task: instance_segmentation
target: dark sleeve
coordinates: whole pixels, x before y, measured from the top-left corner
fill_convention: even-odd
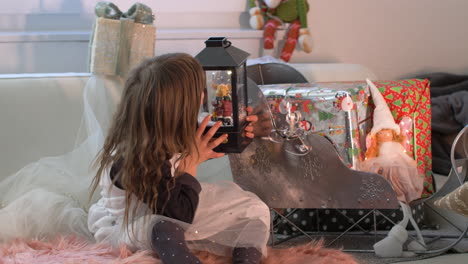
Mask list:
[[[120,189],[123,190],[124,190],[123,185],[122,187],[121,181],[119,177],[117,177],[118,172],[120,171],[123,163],[121,160],[119,160],[113,164],[110,170],[110,178],[114,185],[115,186]]]
[[[156,203],[156,211],[152,212],[185,222],[192,223],[199,203],[199,194],[201,190],[201,186],[197,179],[188,173],[185,173],[173,179],[171,172],[171,166],[169,162],[166,162],[162,168],[162,177],[158,187],[158,199]],[[119,161],[112,165],[110,172],[110,177],[116,187],[123,190],[125,189],[117,175],[122,166],[123,162]],[[145,198],[143,202],[147,203],[155,196],[153,192],[144,194]]]
[[[163,179],[160,184],[157,208],[158,214],[162,215],[188,223],[192,223],[199,203],[199,194],[201,190],[201,186],[197,179],[188,173],[185,173],[175,178],[174,184],[172,181],[172,177],[170,170],[164,170],[166,174],[163,174]],[[171,187],[169,190],[169,196],[167,190],[167,184],[168,180]]]

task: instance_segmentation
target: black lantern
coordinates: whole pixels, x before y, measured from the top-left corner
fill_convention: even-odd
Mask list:
[[[241,153],[251,141],[244,133],[245,127],[249,124],[246,120],[247,114],[246,108],[248,99],[247,94],[246,60],[250,54],[233,46],[225,37],[212,37],[205,41],[206,47],[195,57],[202,65],[206,75],[205,100],[200,110],[199,121],[203,120],[206,115],[210,114],[212,117],[207,129],[214,125],[217,121],[221,121],[222,125],[214,137],[218,137],[225,133],[229,135],[226,141],[215,149],[216,152],[231,153]]]

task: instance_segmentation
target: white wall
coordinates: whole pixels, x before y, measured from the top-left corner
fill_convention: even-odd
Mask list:
[[[424,72],[443,71],[468,74],[468,1],[463,0],[318,0],[309,0],[311,7],[308,17],[309,26],[313,33],[315,49],[312,54],[296,57],[297,61],[344,62],[363,64],[375,71],[380,78],[391,79]]]
[[[341,62],[362,64],[372,69],[382,79],[399,78],[418,73],[436,71],[444,71],[456,73],[468,73],[468,0],[309,0],[311,8],[308,16],[309,24],[313,37],[314,50],[310,55],[298,51],[293,58],[292,62]],[[88,40],[93,17],[92,8],[98,0],[23,0],[19,1],[4,1],[0,14],[0,73],[55,71],[85,71]],[[219,34],[234,38],[233,42],[255,55],[260,54],[261,32],[246,32],[238,29],[247,27],[247,0],[185,0],[169,1],[139,0],[154,8],[156,15],[156,24],[158,28],[156,49],[158,54],[176,50],[194,53],[201,47],[204,39],[211,34],[210,29],[217,29]],[[122,10],[126,10],[134,1],[125,0],[114,0]],[[184,29],[192,29],[187,34]]]

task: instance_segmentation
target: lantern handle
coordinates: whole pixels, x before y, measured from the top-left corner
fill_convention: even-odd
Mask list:
[[[230,47],[232,43],[229,41],[228,41],[226,37],[210,37],[209,39],[205,41],[206,47],[219,47],[226,48]]]

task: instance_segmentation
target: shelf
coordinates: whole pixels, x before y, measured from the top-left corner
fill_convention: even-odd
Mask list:
[[[156,40],[179,40],[202,39],[206,39],[212,36],[225,36],[234,39],[261,39],[263,36],[263,31],[259,30],[245,29],[228,29],[162,29],[156,30]],[[91,31],[34,31],[30,32],[24,31],[26,32],[0,32],[0,43],[34,42],[89,42]]]

